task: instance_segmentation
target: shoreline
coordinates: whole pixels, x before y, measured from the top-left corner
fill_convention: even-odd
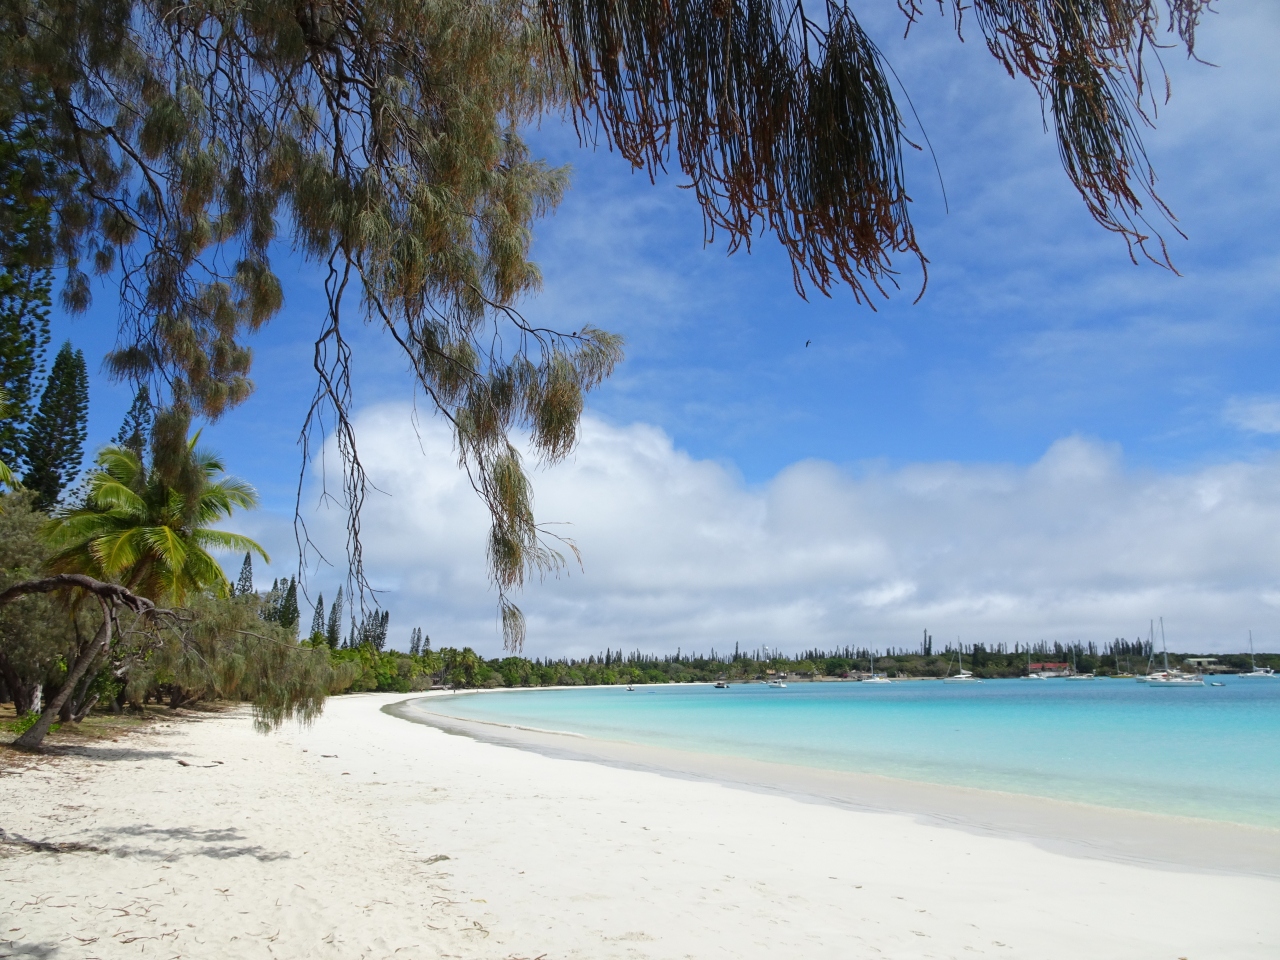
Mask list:
[[[787,764],[592,737],[580,733],[453,717],[413,706],[418,702],[446,697],[509,692],[504,688],[472,691],[432,691],[382,706],[383,713],[488,744],[533,752],[551,758],[580,761],[718,785],[862,812],[906,816],[925,824],[962,830],[976,835],[1014,839],[1069,856],[1129,863],[1161,869],[1202,871],[1280,879],[1280,830],[1238,823],[1134,810],[1002,791]],[[574,686],[537,689],[582,689]]]

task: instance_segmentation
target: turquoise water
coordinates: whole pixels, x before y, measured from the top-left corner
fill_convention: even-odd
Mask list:
[[[782,690],[747,683],[720,690],[707,686],[640,686],[630,693],[620,686],[557,691],[529,690],[442,698],[420,703],[432,713],[570,732],[649,745],[1013,792],[1118,807],[1280,828],[1280,680],[1242,680],[1226,676],[1223,687],[1155,688],[1126,679],[1088,682],[996,680],[970,686],[921,681],[879,686],[854,683],[794,684]]]

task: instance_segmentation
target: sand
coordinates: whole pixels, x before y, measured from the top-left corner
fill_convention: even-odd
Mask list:
[[[828,957],[1236,958],[1280,956],[1278,864],[1229,856],[1214,864],[1134,859],[1105,841],[1094,856],[1085,841],[1070,849],[1035,840],[1025,815],[1003,836],[995,823],[875,810],[611,763],[582,760],[454,735],[382,712],[403,696],[362,695],[332,699],[316,725],[259,737],[245,712],[181,721],[64,758],[7,770],[0,784],[0,957],[85,958],[359,957],[592,958]],[[70,846],[36,850],[23,841]]]

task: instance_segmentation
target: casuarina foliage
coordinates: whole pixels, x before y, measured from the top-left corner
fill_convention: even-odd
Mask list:
[[[568,178],[530,154],[521,132],[547,113],[571,113],[585,140],[600,134],[631,163],[652,173],[677,164],[702,205],[708,230],[744,247],[764,229],[778,237],[791,258],[797,285],[828,291],[842,281],[860,298],[894,286],[896,256],[925,262],[911,225],[903,164],[904,126],[883,57],[845,0],[696,0],[651,4],[606,0],[252,0],[0,0],[0,113],[17,130],[37,130],[34,196],[48,203],[68,307],[88,306],[91,274],[120,277],[121,331],[108,366],[117,376],[166,384],[167,404],[215,418],[250,394],[250,354],[243,339],[280,311],[285,293],[269,256],[282,233],[325,277],[325,307],[316,331],[317,391],[303,434],[309,441],[327,414],[342,458],[353,583],[363,587],[359,514],[368,486],[351,421],[351,320],[375,322],[400,349],[424,394],[454,426],[458,455],[492,517],[488,554],[508,647],[523,642],[523,619],[509,597],[527,578],[556,571],[565,559],[534,519],[531,486],[513,434],[526,431],[534,457],[556,463],[576,442],[585,394],[610,374],[622,356],[621,339],[589,325],[569,333],[533,326],[518,311],[541,279],[530,257],[533,224],[559,201]],[[1139,136],[1161,88],[1156,51],[1169,35],[1191,53],[1206,0],[940,0],[959,26],[969,17],[998,61],[1037,92],[1068,176],[1097,220],[1138,250],[1166,260],[1156,227],[1167,217]],[[920,0],[899,0],[908,26],[924,14]]]

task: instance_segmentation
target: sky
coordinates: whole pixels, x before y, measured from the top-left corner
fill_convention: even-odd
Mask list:
[[[1172,650],[1239,651],[1251,630],[1260,649],[1280,650],[1280,335],[1277,326],[1280,201],[1280,6],[1264,0],[1238,0],[1209,15],[1198,36],[1199,64],[1177,48],[1161,51],[1173,91],[1144,142],[1184,238],[1166,230],[1177,273],[1130,260],[1123,242],[1093,223],[1065,176],[1031,88],[1006,76],[970,25],[961,44],[947,17],[928,16],[907,35],[892,3],[860,15],[911,98],[910,135],[933,150],[907,153],[913,218],[930,270],[923,297],[918,267],[903,260],[900,292],[867,308],[842,288],[801,299],[778,242],[764,234],[746,254],[705,242],[699,210],[677,175],[652,183],[606,149],[586,149],[554,118],[528,134],[536,153],[573,168],[573,185],[559,209],[537,226],[534,252],[545,288],[521,307],[530,319],[568,331],[589,323],[626,336],[626,363],[590,397],[581,446],[563,465],[534,472],[537,516],[577,544],[583,560],[522,592],[530,656],[583,655],[606,648],[665,652],[753,647],[914,646],[926,629],[939,641],[1002,643],[1135,638],[1162,616]],[[447,433],[420,403],[396,347],[373,327],[355,332],[358,426],[362,457],[380,491],[366,505],[365,564],[391,619],[391,645],[406,648],[411,627],[421,626],[437,645],[470,645],[490,657],[502,648],[494,594],[485,577],[485,515],[457,468]],[[256,566],[259,587],[299,568],[291,520],[301,464],[296,437],[314,386],[309,351],[320,321],[320,271],[282,249],[277,265],[286,281],[286,307],[254,341],[256,396],[205,431],[203,438],[262,493],[263,508],[230,524],[261,539],[274,563]],[[341,512],[320,505],[314,464],[303,483],[303,515],[334,566],[308,569],[308,594],[332,597],[343,577]],[[55,318],[55,334],[85,348],[92,369],[114,339],[115,306],[106,287],[87,316]],[[132,395],[96,371],[91,382],[91,447],[109,441]]]

